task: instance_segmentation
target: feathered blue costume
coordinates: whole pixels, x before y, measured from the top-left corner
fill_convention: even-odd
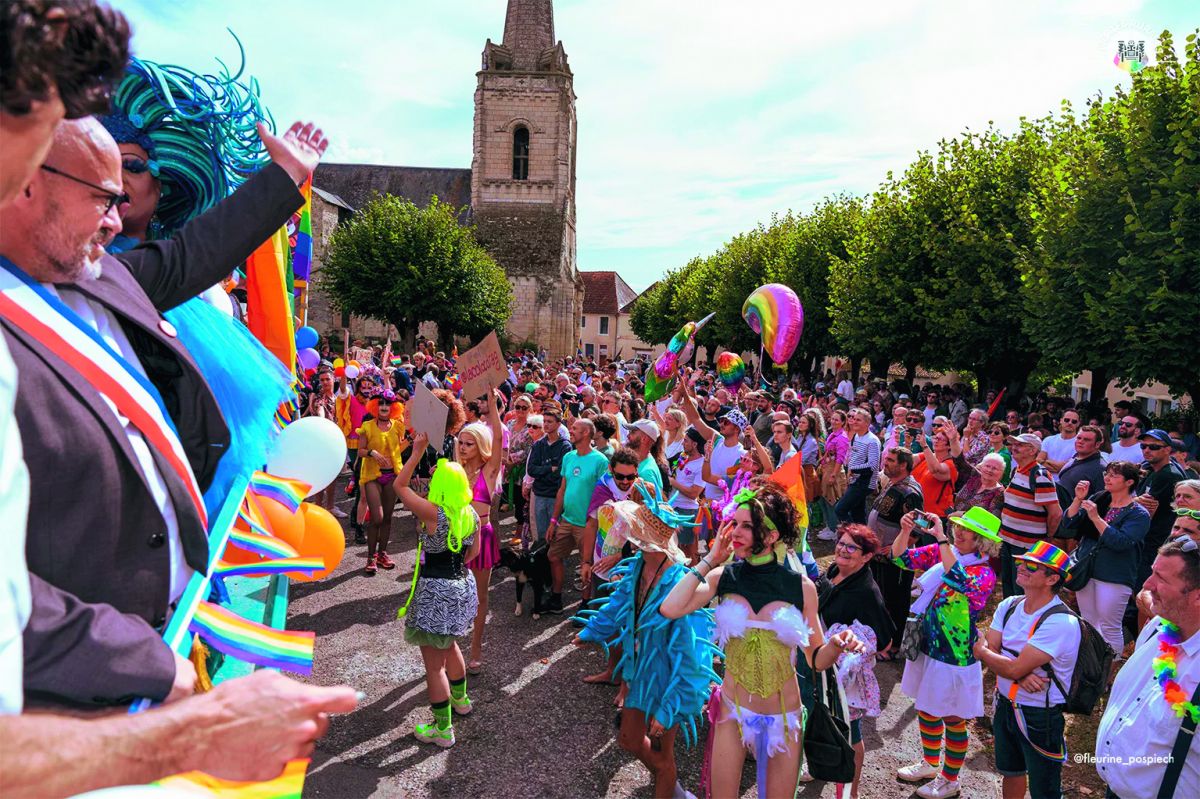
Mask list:
[[[132,59],[114,97],[112,112],[100,120],[119,143],[134,142],[146,150],[149,159],[145,168],[159,181],[162,193],[149,233],[150,238],[164,238],[226,197],[268,160],[255,128],[260,120],[273,127],[268,112],[259,103],[257,83],[251,78],[248,86],[239,82],[242,70],[231,76],[225,68],[220,76],[200,75],[180,67]],[[236,477],[262,467],[274,432],[273,421],[276,408],[293,396],[291,372],[254,338],[246,327],[197,297],[165,312],[212,390],[230,431],[231,441],[203,498],[210,516],[215,518]],[[108,246],[115,255],[141,243],[122,234]]]
[[[615,586],[609,596],[594,600],[574,618],[586,624],[578,636],[585,642],[599,644],[607,655],[614,638],[622,647],[622,655],[613,672],[629,685],[625,706],[644,712],[648,719],[654,718],[667,730],[679,724],[686,745],[690,746],[698,740],[697,722],[709,697],[711,683],[721,681],[712,668],[712,656],[721,652],[712,642],[714,624],[712,611],[703,608],[678,619],[669,619],[658,612],[662,602],[688,571],[682,564],[672,563],[664,572],[645,600],[639,616],[635,612],[635,596],[644,562],[640,552],[618,564],[611,572],[610,579]]]

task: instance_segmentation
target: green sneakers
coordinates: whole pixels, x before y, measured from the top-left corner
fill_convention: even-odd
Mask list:
[[[452,725],[444,730],[439,729],[435,724],[416,724],[414,730],[414,735],[419,741],[427,743],[432,743],[442,748],[448,748],[454,745],[455,739]]]

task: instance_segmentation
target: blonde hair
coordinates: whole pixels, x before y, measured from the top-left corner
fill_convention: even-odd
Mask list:
[[[998,557],[1000,553],[1002,542],[990,539],[980,535],[976,534],[976,552],[981,555],[987,557]]]
[[[490,428],[481,423],[476,422],[465,425],[459,432],[459,435],[469,435],[475,442],[479,455],[484,463],[490,460],[492,452],[493,440],[492,432]]]

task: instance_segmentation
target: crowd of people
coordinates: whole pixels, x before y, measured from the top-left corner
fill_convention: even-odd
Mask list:
[[[395,504],[402,503],[419,525],[417,564],[399,615],[424,664],[432,719],[413,730],[419,742],[454,746],[454,716],[473,712],[467,677],[484,669],[492,571],[507,566],[518,576],[514,613],[540,616],[572,613],[578,646],[599,646],[608,662],[589,682],[616,684],[620,745],[651,771],[655,796],[740,795],[745,759],[753,757],[759,796],[791,796],[803,780],[836,782],[839,796],[857,797],[866,754],[861,721],[882,712],[877,670],[901,667],[900,688],[915,710],[922,748],[895,775],[927,799],[959,795],[971,719],[990,718],[1004,799],[1061,797],[1067,715],[1101,714],[1093,753],[1110,797],[1200,796],[1200,756],[1191,751],[1200,708],[1200,443],[1184,416],[1173,431],[1155,427],[1129,402],[1110,412],[1051,395],[1015,399],[958,386],[913,385],[827,373],[727,385],[710,365],[684,366],[663,398],[646,402],[647,358],[616,362],[530,351],[510,355],[508,379],[481,397],[463,397],[454,348],[423,341],[411,352],[329,341],[299,398],[303,414],[334,420],[345,437],[351,531],[366,550],[364,580],[395,568],[389,549]],[[305,685],[266,671],[197,694],[197,667],[161,638],[193,571],[208,569],[207,494],[230,463],[239,376],[228,374],[229,354],[197,331],[224,330],[221,347],[251,346],[237,322],[212,318],[213,290],[300,208],[303,186],[328,146],[319,128],[298,123],[280,137],[258,123],[244,175],[197,175],[174,129],[169,147],[145,114],[124,103],[158,85],[156,65],[129,59],[129,28],[122,15],[88,0],[15,0],[0,7],[6,58],[0,77],[0,267],[0,737],[6,795],[63,795],[195,769],[236,780],[268,779],[311,751],[333,714],[355,708],[353,689]],[[448,408],[441,440],[412,431],[407,406],[419,382]],[[675,741],[706,747],[703,774],[679,774]],[[76,712],[126,706],[140,696],[162,705],[145,713],[89,718]],[[208,139],[192,144],[199,163],[219,163]],[[500,514],[512,513],[518,533],[501,541]],[[822,569],[809,538],[833,545]],[[317,499],[340,515],[333,489]]]
[[[655,774],[656,795],[681,795],[673,760],[674,729],[708,718],[718,756],[706,778],[718,795],[734,792],[742,763],[721,722],[735,718],[746,749],[764,745],[759,789],[778,796],[784,783],[809,777],[799,755],[805,718],[813,712],[819,673],[834,666],[848,710],[848,739],[856,764],[845,795],[857,796],[864,750],[860,720],[881,711],[876,664],[902,664],[901,689],[916,706],[923,748],[920,759],[896,772],[924,797],[955,796],[968,744],[968,720],[991,715],[1005,796],[1060,796],[1066,710],[1081,649],[1108,647],[1118,677],[1136,679],[1126,661],[1155,648],[1145,631],[1174,624],[1195,631],[1195,542],[1200,539],[1196,439],[1185,422],[1170,432],[1155,428],[1127,402],[1116,421],[1059,397],[1042,396],[1025,410],[998,408],[994,395],[973,396],[965,386],[925,386],[910,393],[898,383],[816,379],[796,377],[752,388],[724,386],[712,368],[687,369],[667,397],[647,404],[643,396],[648,359],[600,364],[579,356],[554,359],[528,350],[509,358],[509,378],[488,401],[456,398],[454,357],[421,340],[412,356],[390,357],[391,345],[350,349],[369,371],[337,389],[335,413],[350,443],[366,429],[370,397],[409,397],[409,386],[421,380],[449,406],[450,428],[440,449],[419,442],[406,464],[455,457],[469,474],[483,538],[495,539],[487,520],[512,512],[518,530],[490,565],[507,562],[517,576],[516,615],[523,613],[524,588],[533,582],[533,616],[563,613],[567,558],[579,552],[580,642],[603,645],[608,665],[587,681],[620,684],[617,701],[625,706],[619,741]],[[641,614],[656,608],[663,619],[686,619],[689,632],[707,626],[724,655],[723,679],[707,674],[708,650],[667,656],[662,641],[638,639]],[[698,688],[658,717],[643,697],[661,695],[661,668],[690,659]],[[479,602],[464,674],[482,670],[488,570],[469,567]],[[772,477],[795,457],[806,500],[799,515]],[[795,647],[761,648],[748,666],[743,640],[747,624]],[[808,546],[808,536],[833,543],[833,559],[823,573]],[[1146,785],[1135,787],[1100,769],[1117,796],[1148,795]],[[1156,741],[1169,751],[1178,725],[1163,717]],[[313,399],[330,392],[328,359],[314,379]],[[373,480],[360,458],[350,488]],[[985,695],[984,670],[996,675],[996,701]],[[1179,779],[1194,786],[1198,767],[1194,760]],[[453,740],[452,717],[446,716],[442,740]],[[481,470],[481,451],[496,469]]]

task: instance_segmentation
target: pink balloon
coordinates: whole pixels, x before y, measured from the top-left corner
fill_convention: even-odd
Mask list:
[[[761,286],[749,295],[742,308],[742,315],[752,330],[760,334],[764,349],[774,362],[778,364],[787,362],[796,349],[803,331],[803,309],[795,292],[785,285],[774,283]]]

